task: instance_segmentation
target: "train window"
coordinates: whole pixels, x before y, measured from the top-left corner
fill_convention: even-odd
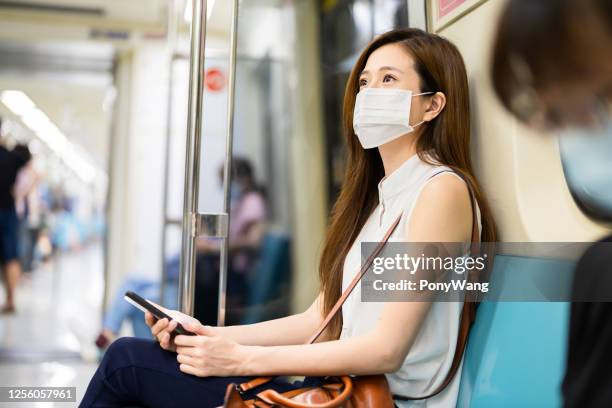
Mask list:
[[[612,125],[608,125],[593,131],[570,131],[559,137],[559,145],[565,178],[574,200],[585,214],[597,221],[612,222]]]

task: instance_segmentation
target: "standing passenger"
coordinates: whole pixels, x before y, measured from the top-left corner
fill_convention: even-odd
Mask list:
[[[0,267],[3,271],[6,291],[6,301],[0,312],[3,314],[15,312],[15,290],[21,274],[21,266],[19,260],[18,242],[19,238],[18,233],[18,220],[15,207],[15,202],[13,192],[15,182],[19,169],[25,165],[30,159],[30,153],[26,146],[9,151],[4,145],[0,144]]]

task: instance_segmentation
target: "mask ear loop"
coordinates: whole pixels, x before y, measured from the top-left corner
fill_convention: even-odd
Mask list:
[[[417,96],[431,94],[437,93],[432,91],[431,91],[429,92],[424,92],[411,95],[414,96],[412,97]]]
[[[433,94],[437,92],[429,91],[431,92],[424,92],[416,94],[413,94],[412,97],[417,96],[425,95],[429,94]],[[413,129],[425,122],[423,119],[422,121],[414,125],[410,125]]]

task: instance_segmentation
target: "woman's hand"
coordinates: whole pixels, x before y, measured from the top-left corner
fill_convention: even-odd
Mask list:
[[[200,377],[211,376],[230,376],[245,375],[240,371],[246,359],[246,347],[224,337],[217,335],[212,327],[199,325],[188,324],[184,325],[186,329],[197,334],[196,336],[177,335],[173,341],[176,346],[177,360],[180,365],[179,367],[182,372]]]
[[[176,348],[170,333],[176,328],[178,322],[183,325],[190,324],[196,326],[201,326],[201,323],[196,319],[190,316],[175,310],[170,310],[162,307],[152,302],[151,303],[168,315],[172,317],[171,321],[165,318],[156,321],[156,320],[150,312],[145,312],[145,323],[151,328],[151,332],[153,336],[159,343],[162,348],[169,351],[175,351]]]

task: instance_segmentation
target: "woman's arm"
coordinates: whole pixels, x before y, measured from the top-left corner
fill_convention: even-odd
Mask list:
[[[322,300],[323,296],[321,292],[319,295],[307,310],[303,312],[289,316],[253,324],[218,327],[210,327],[211,331],[218,335],[232,340],[243,345],[250,345],[269,346],[299,344],[305,343],[315,332],[322,322],[324,317],[322,311]],[[319,341],[324,341],[327,336],[323,336]]]
[[[387,303],[375,329],[363,335],[345,339],[307,345],[297,345],[272,347],[248,346],[244,351],[246,357],[243,364],[239,369],[240,375],[307,375],[312,376],[353,374],[362,375],[394,372],[400,367],[429,308],[429,303],[423,302]]]
[[[219,375],[303,375],[372,374],[396,371],[402,364],[413,342],[430,307],[430,302],[391,302],[385,304],[380,318],[373,330],[365,334],[351,338],[307,345],[291,345],[270,347],[241,345],[228,341],[222,337],[203,332],[198,337],[177,336],[176,341],[180,369],[184,372],[200,376]],[[471,211],[468,191],[463,181],[452,175],[442,175],[429,182],[422,192],[413,211],[410,224],[405,232],[412,242],[465,242],[470,235],[471,221]]]
[[[151,313],[145,313],[145,321],[151,328],[152,334],[159,342],[162,348],[172,351],[176,350],[170,334],[176,326],[177,320],[183,322],[185,326],[189,325],[192,331],[223,337],[238,344],[267,346],[284,345],[305,343],[323,321],[322,306],[323,296],[321,292],[308,309],[304,312],[281,318],[252,324],[221,327],[211,326],[203,326],[194,318],[173,310],[168,310],[160,306],[156,305],[175,319],[169,322],[165,318],[155,322]],[[325,341],[329,338],[326,330],[317,341]]]

